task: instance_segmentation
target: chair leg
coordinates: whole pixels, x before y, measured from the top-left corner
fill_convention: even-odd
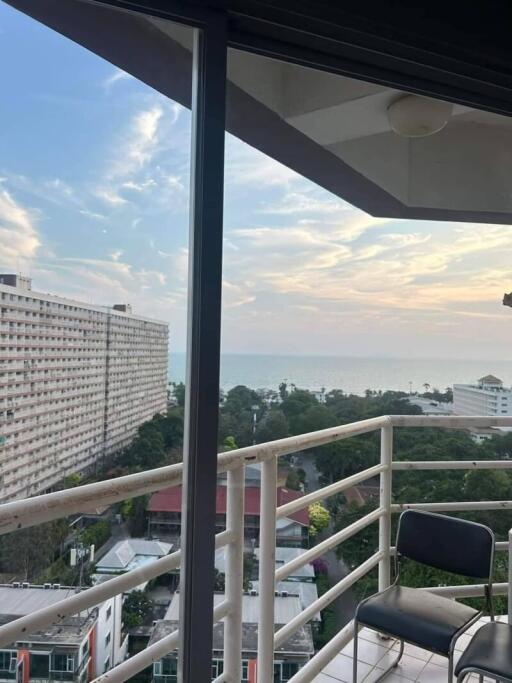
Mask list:
[[[375,679],[374,683],[378,683],[386,677],[391,671],[397,667],[403,655],[404,649],[404,641],[400,639],[400,647],[399,652],[397,657],[391,665],[376,679]]]
[[[358,624],[356,620],[354,620],[354,626],[353,649],[353,683],[357,683],[357,672],[358,664],[357,660],[358,652]]]
[[[449,653],[448,662],[448,683],[453,683],[453,650]]]

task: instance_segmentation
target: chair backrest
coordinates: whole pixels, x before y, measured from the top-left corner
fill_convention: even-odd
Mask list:
[[[492,565],[495,539],[492,530],[481,524],[448,516],[410,509],[403,512],[400,517],[396,544],[398,555],[405,557],[435,568],[473,578],[490,578],[492,573]]]

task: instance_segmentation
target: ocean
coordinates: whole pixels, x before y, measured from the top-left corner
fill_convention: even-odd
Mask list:
[[[294,383],[299,389],[320,390],[323,386],[326,390],[340,389],[347,393],[363,395],[366,389],[423,392],[425,383],[442,390],[456,383],[472,383],[485,374],[493,374],[503,380],[506,385],[512,385],[512,361],[432,359],[369,358],[318,356],[297,356],[242,354],[223,354],[221,361],[221,386],[225,391],[241,383],[255,389],[262,388],[277,389],[281,382]],[[170,355],[169,375],[171,381],[179,382],[185,379],[185,353],[175,353]]]

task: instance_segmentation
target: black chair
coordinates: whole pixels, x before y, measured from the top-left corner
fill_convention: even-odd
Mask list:
[[[481,683],[484,676],[490,677],[501,683],[505,682],[510,683],[512,679],[512,627],[507,623],[502,623],[491,621],[480,628],[473,637],[468,646],[461,656],[455,668],[455,674],[457,678],[457,683],[463,683],[465,676],[471,673],[478,673]]]
[[[354,625],[353,683],[357,683],[357,662],[358,630],[361,625],[401,641],[397,659],[375,682],[379,681],[398,665],[407,642],[448,658],[448,682],[452,683],[454,646],[458,637],[481,617],[482,612],[448,598],[442,597],[431,592],[400,585],[400,568],[404,557],[435,568],[468,577],[484,579],[488,612],[493,620],[492,595],[492,571],[495,539],[492,531],[484,525],[443,515],[407,509],[400,517],[396,543],[395,568],[395,581],[390,587],[360,602],[356,610]]]

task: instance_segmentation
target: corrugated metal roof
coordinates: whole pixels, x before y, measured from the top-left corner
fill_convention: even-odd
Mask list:
[[[276,597],[274,605],[275,624],[286,624],[303,611],[298,596],[289,596],[287,597]],[[260,601],[259,596],[243,595],[242,610],[242,619],[244,624],[257,624],[259,619],[259,605]],[[180,597],[179,593],[175,593],[165,616],[165,620],[170,621],[177,621],[179,618],[179,607]],[[217,592],[214,596],[214,606],[218,605],[225,600],[225,595]]]
[[[159,558],[168,554],[172,548],[172,544],[166,543],[156,540],[151,540],[136,538],[130,538],[117,542],[96,565],[97,572],[103,569],[116,569],[123,570],[138,556],[152,557]]]

